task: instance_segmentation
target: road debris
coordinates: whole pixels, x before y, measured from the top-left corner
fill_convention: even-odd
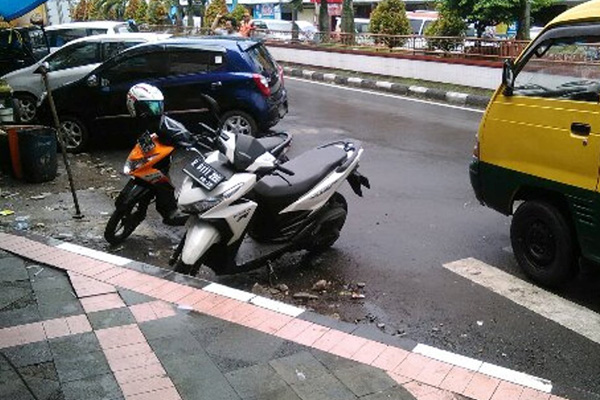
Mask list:
[[[42,200],[46,198],[52,194],[48,192],[44,192],[44,193],[39,194],[41,195],[32,196],[28,197],[32,200]]]
[[[14,211],[7,209],[0,211],[0,216],[9,216],[14,214]]]
[[[326,290],[331,286],[331,282],[329,282],[323,279],[322,279],[318,281],[312,286],[312,290],[315,291],[321,292]]]
[[[28,230],[29,228],[29,216],[20,216],[15,218],[15,223],[14,228],[19,231],[24,230]]]
[[[363,294],[359,293],[352,293],[351,298],[351,299],[356,300],[364,299],[367,297]]]
[[[302,300],[315,300],[319,299],[319,296],[310,293],[304,292],[298,292],[293,295],[294,300],[295,299]]]

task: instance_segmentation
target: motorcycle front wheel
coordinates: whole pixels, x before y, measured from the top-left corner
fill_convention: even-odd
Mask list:
[[[107,241],[112,245],[117,245],[121,243],[131,235],[137,227],[145,218],[148,205],[145,201],[141,200],[133,204],[123,207],[117,208],[110,218],[105,229],[104,236]]]

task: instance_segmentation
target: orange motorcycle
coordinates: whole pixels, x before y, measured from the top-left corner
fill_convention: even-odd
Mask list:
[[[119,194],[115,202],[116,209],[108,221],[104,234],[105,239],[112,245],[119,244],[132,234],[140,223],[145,219],[149,205],[155,200],[157,212],[162,216],[164,224],[175,226],[184,225],[188,215],[179,213],[174,195],[174,188],[168,176],[172,153],[177,149],[193,147],[203,152],[215,150],[213,143],[218,133],[202,123],[205,133],[201,135],[193,135],[176,121],[165,118],[157,134],[146,132],[140,137],[129,155],[125,164],[123,173],[132,177]],[[291,135],[283,132],[271,134],[258,139],[275,157],[281,160],[285,159],[287,150],[291,144]]]

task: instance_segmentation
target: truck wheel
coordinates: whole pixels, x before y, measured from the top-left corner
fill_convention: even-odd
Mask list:
[[[547,203],[538,201],[527,201],[519,207],[513,217],[511,228],[511,241],[516,260],[527,276],[539,284],[549,287],[558,287],[567,283],[573,276],[576,270],[575,265],[576,257],[572,234],[564,215],[555,207]]]

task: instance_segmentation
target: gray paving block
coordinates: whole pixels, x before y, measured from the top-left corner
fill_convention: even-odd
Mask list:
[[[6,257],[0,259],[0,282],[11,282],[24,280],[28,280],[29,276],[25,267],[25,263],[22,259],[14,257]]]
[[[85,353],[101,351],[100,345],[95,334],[91,332],[85,333],[48,340],[49,345],[54,357],[66,358],[74,354],[83,354]]]
[[[233,359],[212,354],[209,354],[209,356],[213,362],[222,373],[228,373],[237,370],[252,366],[258,363],[254,362],[251,362],[238,359]]]
[[[31,294],[31,288],[27,287],[26,288],[17,286],[7,285],[0,285],[0,311],[9,308],[18,308],[18,305],[14,305],[20,300],[25,298],[29,298]]]
[[[271,360],[283,342],[282,339],[234,324],[231,324],[228,328],[217,337],[215,341],[206,348],[207,353],[233,359],[237,359],[248,362],[267,362]]]
[[[208,355],[203,351],[187,356],[176,355],[168,356],[158,356],[163,366],[182,396],[184,400],[208,399],[213,400],[219,400],[238,399],[239,397]]]
[[[39,400],[48,399],[55,399],[59,397],[61,390],[59,382],[51,380],[36,378],[25,378],[29,386],[33,392]]]
[[[118,289],[119,294],[125,303],[126,305],[130,306],[148,302],[156,300],[149,296],[125,289]]]
[[[49,362],[21,367],[19,368],[19,372],[27,379],[32,378],[41,379],[50,381],[54,381],[58,382],[58,376],[55,369],[54,364],[51,360]]]
[[[264,393],[260,396],[252,397],[248,398],[248,400],[301,400],[299,396],[294,392],[292,388],[288,387],[283,387],[285,388],[280,388],[268,393]]]
[[[273,360],[269,363],[273,368],[287,383],[292,384],[301,382],[308,379],[314,379],[329,374],[329,372],[320,361],[318,361],[308,350],[291,356]]]
[[[265,395],[281,388],[287,387],[287,383],[276,373],[276,371],[267,364],[260,364],[224,374],[226,378],[241,398],[245,399],[255,397],[261,398]]]
[[[396,385],[396,382],[389,377],[383,370],[366,365],[360,364],[356,366],[348,369],[335,370],[334,375],[356,395],[359,397],[383,391]]]
[[[110,372],[109,366],[103,352],[88,352],[90,353],[79,354],[75,353],[70,356],[57,356],[54,361],[58,376],[61,382],[69,382],[89,378],[98,375],[106,374]]]
[[[409,90],[409,87],[406,85],[397,83],[393,83],[390,89],[390,91],[397,94],[404,95],[408,94]]]
[[[445,101],[446,99],[446,92],[447,91],[438,89],[432,88],[428,88],[426,94],[425,92],[425,97],[437,100]]]
[[[61,271],[54,270],[48,267],[35,266],[31,266],[28,270],[30,274],[30,281],[33,288],[36,293],[40,291],[51,290],[67,290],[71,291],[72,287],[67,275]]]
[[[203,347],[207,347],[220,337],[219,336],[233,325],[226,321],[215,318],[201,316],[204,318],[196,318],[192,319],[193,324],[191,325],[192,329],[190,332]]]
[[[284,341],[279,347],[273,356],[273,359],[276,359],[290,356],[301,352],[311,350],[307,347],[290,341]]]
[[[20,367],[44,363],[52,361],[53,357],[48,344],[45,340],[44,342],[31,343],[26,345],[12,347],[10,348],[2,349],[3,354],[17,367]]]
[[[312,349],[310,351],[316,359],[320,361],[327,369],[331,371],[335,371],[343,369],[351,368],[357,365],[358,363],[354,361],[332,354],[318,350]]]
[[[70,316],[84,313],[83,309],[79,301],[70,288],[49,290],[40,290],[35,292],[35,294],[40,314],[43,319],[51,319]]]
[[[149,340],[175,336],[183,332],[188,332],[190,327],[187,320],[187,316],[178,314],[178,315],[140,323],[139,326],[148,341]]]
[[[112,309],[89,313],[88,318],[93,329],[95,330],[108,328],[118,326],[128,325],[136,323],[135,319],[129,308],[123,307],[122,308]]]
[[[123,399],[122,393],[115,379],[112,374],[104,374],[69,382],[62,384],[62,390],[64,394],[64,400],[118,400]]]
[[[0,399],[21,400],[35,400],[34,398],[27,389],[17,374],[12,370],[4,370],[0,369]]]
[[[183,331],[177,334],[177,335],[164,338],[153,339],[147,340],[155,352],[159,357],[178,356],[184,356],[193,355],[205,351],[202,347],[189,332]]]
[[[0,328],[25,324],[39,321],[42,319],[32,294],[30,293],[25,299],[27,306],[0,312]]]
[[[416,398],[405,389],[400,386],[396,386],[378,393],[371,394],[361,398],[361,400],[416,400]]]
[[[291,385],[292,388],[301,399],[306,400],[342,400],[357,399],[357,397],[344,385],[332,375],[327,375],[314,379],[308,379],[299,383]]]

